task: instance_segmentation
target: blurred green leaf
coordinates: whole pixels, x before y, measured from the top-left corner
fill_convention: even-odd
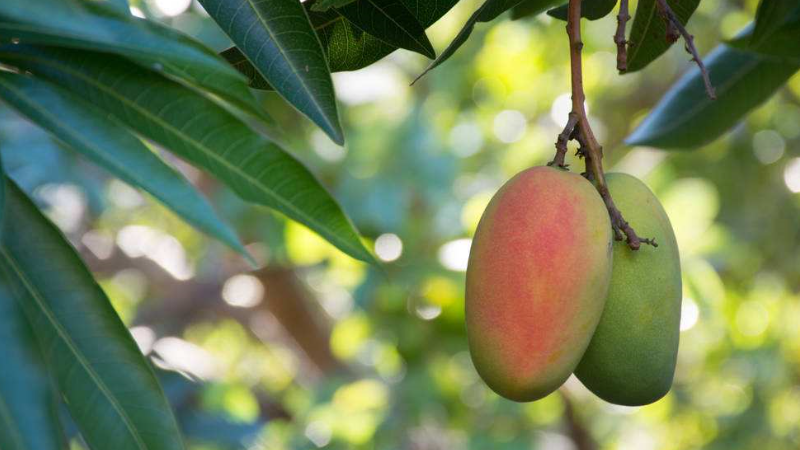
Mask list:
[[[0,447],[4,450],[57,450],[63,448],[63,437],[57,414],[57,398],[43,363],[34,337],[22,311],[4,282],[0,282],[0,359],[3,363],[3,369],[0,373]]]
[[[178,84],[121,59],[107,55],[65,50],[27,47],[17,45],[0,48],[0,57],[54,82],[85,98],[92,98],[95,105],[147,138],[159,143],[198,167],[204,169],[224,182],[245,200],[273,208],[308,227],[348,254],[363,261],[372,262],[373,258],[363,245],[355,229],[336,202],[305,167],[279,147],[209,100]]]
[[[608,15],[614,8],[617,3],[617,0],[581,0],[581,17],[591,20],[598,20]],[[551,16],[558,19],[566,21],[568,12],[568,5],[565,4],[546,12]]]
[[[795,62],[800,63],[800,6],[795,11],[795,12],[781,21],[780,26],[771,31],[769,35],[763,38],[758,42],[755,41],[755,28],[752,33],[746,32],[729,42],[728,45],[737,48],[745,50],[751,50],[760,54],[773,56],[783,58]]]
[[[253,64],[257,70],[276,90],[285,99],[313,121],[337,143],[343,144],[344,138],[339,121],[333,84],[323,50],[302,4],[296,0],[274,0],[268,1],[246,0],[200,0],[203,6]]]
[[[436,54],[425,32],[425,28],[400,0],[361,0],[336,9],[342,15],[350,22],[363,31],[374,36],[392,46],[407,49],[421,54],[429,58],[435,58]]]
[[[750,41],[750,45],[757,46],[763,43],[769,36],[780,28],[784,21],[792,12],[798,8],[798,4],[797,0],[761,0],[756,13],[754,29]],[[799,47],[798,43],[800,41],[795,40],[795,47]]]
[[[537,15],[556,5],[563,3],[565,0],[524,0],[523,2],[518,4],[512,8],[511,13],[512,20],[516,20]]]
[[[424,70],[415,80],[416,81],[451,57],[467,40],[478,22],[490,22],[504,12],[519,4],[523,0],[488,0],[477,10],[476,10],[451,43],[439,57]]]
[[[800,68],[800,64],[787,62],[721,45],[708,56],[706,63],[711,80],[717,91],[717,100],[712,100],[706,95],[703,81],[699,69],[694,67],[679,80],[664,96],[661,101],[626,140],[629,145],[644,145],[662,148],[692,148],[706,144],[716,139],[733,126],[750,111],[770,97]]]
[[[53,135],[127,183],[147,191],[192,225],[225,243],[235,250],[249,257],[245,249],[232,229],[220,219],[208,202],[177,172],[146,147],[116,120],[66,91],[50,84],[30,77],[0,72],[0,97],[31,120],[47,130]]]
[[[7,179],[7,206],[11,220],[6,220],[6,230],[0,248],[0,265],[10,281],[43,351],[43,357],[52,373],[84,438],[92,449],[144,450],[151,449],[167,450],[184,448],[176,421],[152,370],[139,351],[134,341],[112,307],[107,298],[58,229],[44,217],[38,209],[14,183]]]
[[[110,52],[131,58],[151,69],[159,71],[183,80],[189,84],[206,89],[223,100],[268,123],[273,122],[248,89],[244,79],[212,51],[193,40],[172,29],[158,23],[134,17],[113,7],[109,3],[41,0],[10,0],[0,4],[0,37],[21,38],[24,42],[28,42]]]
[[[637,6],[629,38],[629,44],[627,56],[628,67],[627,72],[633,72],[641,70],[669,49],[672,44],[666,38],[666,25],[664,20],[661,16],[656,5],[656,0],[641,0]],[[699,4],[699,0],[667,0],[668,4],[672,9],[681,23],[686,25]]]

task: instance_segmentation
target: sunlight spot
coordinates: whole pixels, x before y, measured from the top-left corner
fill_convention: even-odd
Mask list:
[[[388,234],[383,234],[378,237],[375,243],[375,251],[377,255],[382,261],[389,262],[395,261],[402,255],[403,249],[403,244],[400,238],[396,234],[386,233]]]
[[[784,180],[787,187],[791,192],[796,193],[800,193],[800,158],[793,158],[787,165],[784,172]]]
[[[106,232],[98,230],[90,230],[82,236],[81,241],[88,250],[92,252],[97,258],[102,260],[107,259],[113,254],[114,246],[114,241],[113,236]]]
[[[786,144],[782,136],[774,130],[764,130],[756,133],[753,137],[753,150],[756,157],[761,163],[765,165],[773,163],[779,160],[784,154]]]
[[[143,225],[131,225],[123,228],[117,234],[116,243],[125,254],[131,258],[146,257],[157,263],[172,276],[179,280],[188,280],[194,276],[194,270],[187,258],[184,248],[176,238],[164,232]]]
[[[264,288],[259,279],[254,276],[246,274],[240,274],[231,277],[225,282],[222,292],[222,296],[225,302],[232,306],[246,308],[250,308],[256,306],[263,301]]]
[[[192,0],[155,0],[155,5],[158,10],[164,15],[170,17],[174,17],[179,15],[183,13],[191,6]]]
[[[169,368],[186,372],[204,380],[215,378],[218,374],[218,372],[215,361],[212,355],[204,349],[192,343],[176,337],[165,337],[156,341],[153,345],[153,349],[166,365]]]
[[[527,127],[527,120],[521,112],[516,110],[504,110],[497,114],[494,119],[493,128],[494,133],[500,141],[508,144],[520,141],[525,134]]]
[[[682,301],[681,313],[680,328],[681,331],[687,331],[695,326],[699,319],[699,309],[693,298],[685,297]]]
[[[63,231],[69,233],[77,231],[87,207],[87,199],[82,189],[77,186],[69,184],[46,184],[38,190],[39,195],[48,205],[47,212],[50,219]]]
[[[438,252],[438,258],[441,264],[447,269],[455,271],[466,271],[468,262],[471,244],[471,239],[464,238],[451,241],[443,245]]]
[[[128,329],[137,344],[141,352],[146,355],[152,350],[156,336],[154,331],[150,328],[146,326],[138,326]]]
[[[441,306],[437,305],[421,304],[416,307],[415,310],[416,314],[422,319],[428,321],[432,320],[441,315],[442,310]]]
[[[330,443],[332,436],[332,431],[329,425],[321,421],[313,421],[306,426],[304,435],[317,447],[325,447]]]

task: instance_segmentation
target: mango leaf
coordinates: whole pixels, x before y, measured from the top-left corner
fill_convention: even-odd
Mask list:
[[[784,17],[780,27],[770,32],[770,34],[759,42],[755,42],[755,29],[750,33],[744,33],[728,43],[728,45],[741,49],[754,51],[764,55],[769,55],[795,62],[800,63],[800,7],[797,7],[794,13],[787,17]]]
[[[614,8],[618,0],[581,0],[581,17],[591,20],[598,20],[608,15]],[[568,9],[568,5],[563,5],[548,11],[547,14],[555,18],[565,21],[567,20]]]
[[[426,74],[447,60],[464,44],[471,34],[475,25],[479,22],[488,22],[493,20],[501,14],[522,2],[524,0],[488,0],[477,10],[476,10],[451,43],[439,57],[425,69],[426,70],[413,81],[416,82]]]
[[[752,35],[749,42],[753,47],[763,43],[771,34],[780,29],[785,19],[798,9],[798,4],[797,0],[761,0],[756,13],[755,23]],[[795,41],[796,44],[800,41]]]
[[[211,50],[175,30],[154,22],[134,17],[107,3],[93,2],[81,2],[74,0],[5,0],[0,3],[0,37],[19,38],[27,42],[110,52],[131,58],[149,68],[183,80],[188,84],[206,89],[223,100],[268,123],[273,122],[248,89],[245,80]]]
[[[358,0],[317,0],[310,8],[315,11],[325,12],[332,8],[337,8],[345,6],[352,3],[356,2]]]
[[[512,20],[516,20],[537,15],[556,5],[564,3],[564,0],[524,0],[523,2],[518,4],[511,9],[511,16]]]
[[[700,71],[694,66],[666,93],[662,100],[626,140],[628,145],[644,145],[662,148],[691,148],[701,146],[716,139],[733,126],[748,113],[775,93],[800,67],[800,63],[789,62],[721,45],[708,56],[706,63],[711,80],[717,91],[717,100],[710,100],[706,94]]]
[[[0,282],[0,359],[3,363],[3,369],[0,373],[0,448],[7,450],[59,450],[63,448],[63,437],[57,415],[57,397],[47,373],[34,337],[20,307],[14,299],[5,282]]]
[[[316,12],[312,8],[307,10],[312,24],[320,39],[327,56],[330,68],[332,72],[357,70],[370,65],[398,49],[361,30],[335,11]],[[431,26],[454,6],[457,0],[441,0],[434,2],[423,0],[402,0],[403,4],[411,11],[424,28]],[[269,84],[258,73],[252,65],[235,46],[223,51],[223,56],[234,64],[234,67],[247,77],[251,87],[259,89],[269,89]],[[303,5],[315,4],[309,1]]]
[[[435,52],[426,34],[425,29],[407,7],[400,0],[361,0],[336,9],[336,11],[346,18],[349,22],[363,31],[376,37],[389,45],[410,50],[431,58],[435,58]]]
[[[641,0],[638,4],[630,34],[628,52],[628,67],[627,72],[633,72],[641,70],[669,49],[672,44],[666,39],[666,25],[658,10],[655,0]],[[668,4],[672,9],[681,23],[686,25],[701,0],[667,0]]]
[[[46,363],[64,396],[71,415],[91,449],[140,450],[176,450],[184,448],[176,421],[152,370],[107,298],[59,230],[45,218],[31,200],[11,181],[7,179],[7,207],[9,218],[0,248],[0,266],[10,281],[16,298],[36,335]]]
[[[338,144],[343,144],[344,138],[339,121],[333,85],[327,63],[319,40],[312,28],[302,3],[296,0],[199,0],[205,9],[223,29],[259,72],[276,90],[285,99],[313,121]]]
[[[337,203],[304,166],[274,143],[256,133],[237,118],[204,97],[181,85],[119,58],[108,55],[49,48],[35,48],[18,45],[0,47],[0,58],[62,86],[81,97],[93,99],[93,104],[143,136],[165,147],[197,167],[207,171],[228,185],[245,200],[275,209],[310,228],[346,253],[363,261],[374,262],[372,255],[366,250],[354,228]]]
[[[0,97],[32,121],[47,130],[54,136],[132,186],[141,188],[154,196],[193,226],[218,239],[244,255],[248,254],[231,228],[221,220],[210,205],[179,173],[169,166],[117,121],[88,103],[62,89],[40,80],[6,72],[0,72]]]

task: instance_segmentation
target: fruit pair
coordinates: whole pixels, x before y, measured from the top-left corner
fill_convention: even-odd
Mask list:
[[[608,402],[626,405],[641,405],[653,402],[665,395],[671,386],[677,355],[680,317],[681,281],[677,244],[667,216],[652,192],[640,180],[625,174],[607,174],[607,183],[617,205],[641,236],[655,237],[659,248],[645,246],[635,253],[622,242],[614,242],[607,209],[593,185],[581,176],[550,167],[533,167],[515,176],[498,191],[484,212],[474,238],[467,271],[466,316],[469,345],[475,367],[488,386],[504,397],[518,401],[533,401],[552,393],[574,372],[587,388]]]

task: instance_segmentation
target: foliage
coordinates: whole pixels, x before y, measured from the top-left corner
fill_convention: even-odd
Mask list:
[[[800,158],[797,10],[784,1],[702,2],[683,19],[703,50],[720,45],[707,60],[719,100],[709,101],[682,48],[651,38],[634,39],[640,18],[637,11],[630,38],[648,57],[630,59],[632,75],[616,76],[613,65],[613,17],[585,23],[586,87],[591,114],[612,169],[637,174],[662,198],[677,232],[684,272],[683,331],[675,386],[663,401],[637,410],[610,408],[593,399],[573,379],[564,392],[527,405],[512,404],[491,393],[478,379],[467,354],[463,324],[463,261],[476,221],[491,194],[507,178],[526,167],[548,161],[565,112],[568,58],[563,24],[540,13],[560,2],[400,1],[313,2],[279,1],[203,1],[210,17],[194,6],[179,16],[165,16],[163,1],[75,0],[3,0],[0,5],[0,146],[3,174],[0,309],[7,369],[0,372],[0,403],[12,416],[0,414],[0,446],[6,449],[87,448],[408,448],[550,448],[582,429],[604,448],[798,448],[800,438],[797,377],[800,372],[799,291]],[[412,89],[407,84],[422,71],[434,48],[444,48],[433,71]],[[632,145],[701,149],[672,153],[621,145],[627,134]],[[227,248],[249,255],[261,269],[255,271]],[[374,243],[379,266],[352,222]],[[199,383],[151,365],[191,372]],[[736,35],[753,18],[752,34]],[[210,242],[196,228],[228,246]]]

